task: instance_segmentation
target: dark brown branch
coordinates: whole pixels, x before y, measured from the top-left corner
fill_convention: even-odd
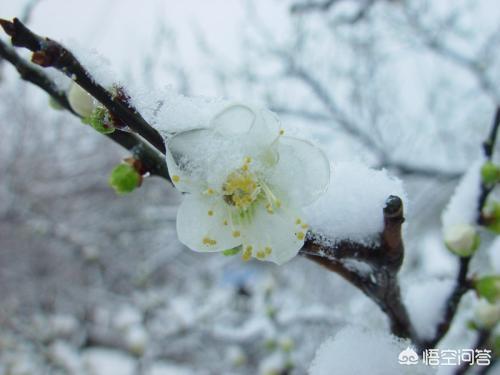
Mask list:
[[[397,275],[403,261],[404,249],[401,233],[401,226],[404,221],[402,200],[398,197],[390,196],[387,200],[384,210],[384,229],[380,236],[380,244],[376,246],[371,246],[345,241],[340,242],[330,248],[319,245],[311,238],[306,243],[300,254],[332,271],[337,273],[359,289],[376,303],[389,318],[392,333],[400,337],[411,338],[414,342],[418,342],[418,338],[411,323],[406,309],[402,301]],[[368,275],[363,275],[345,264],[345,260],[355,259],[369,265],[373,271]]]
[[[68,102],[65,92],[59,89],[55,83],[40,69],[31,63],[26,61],[12,48],[0,40],[0,56],[13,65],[20,74],[21,78],[35,85],[40,88],[48,94],[59,104],[66,110],[72,113],[73,115],[78,116],[71,108]],[[169,180],[169,177],[165,161],[161,154],[135,135],[124,131],[116,130],[115,132],[107,135],[107,137],[128,150],[131,151],[135,158],[141,160],[146,171],[153,175],[159,176]]]
[[[446,301],[445,310],[443,316],[437,326],[433,338],[422,343],[421,349],[434,348],[450,329],[454,317],[457,311],[460,302],[463,295],[472,288],[472,282],[467,277],[468,270],[471,257],[461,257],[459,269],[454,289]]]
[[[13,22],[0,19],[0,24],[4,30],[10,37],[14,46],[26,48],[33,52],[32,59],[34,63],[43,67],[53,67],[65,74],[77,83],[89,93],[112,113],[119,118],[134,131],[146,140],[160,152],[165,153],[165,147],[163,139],[159,133],[145,121],[137,111],[115,96],[94,80],[90,74],[80,63],[71,52],[57,42],[47,38],[43,38],[35,34],[30,30],[18,19],[14,18]]]

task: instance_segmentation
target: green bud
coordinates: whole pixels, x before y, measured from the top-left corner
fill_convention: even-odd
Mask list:
[[[278,347],[278,343],[274,340],[273,339],[269,339],[265,341],[264,346],[266,350],[270,351],[274,351]]]
[[[289,338],[284,338],[286,339],[281,340],[280,345],[281,343],[281,348],[282,348],[284,352],[290,352],[292,351],[294,347],[294,343],[293,339]]]
[[[493,185],[499,182],[500,178],[500,170],[495,164],[490,161],[488,161],[482,166],[481,171],[481,175],[483,183],[487,185]]]
[[[114,168],[109,177],[109,185],[114,189],[116,193],[121,195],[129,193],[136,189],[139,185],[141,181],[141,177],[137,171],[130,165],[126,164],[120,164]]]
[[[237,246],[237,247],[231,249],[225,250],[222,252],[224,256],[232,256],[236,255],[240,252],[242,248],[241,246]]]
[[[97,131],[102,134],[109,134],[114,132],[115,128],[112,126],[108,111],[104,107],[98,106],[93,111],[89,117],[82,119],[83,122],[88,124],[94,128]]]
[[[491,303],[495,303],[495,302],[500,300],[500,275],[494,275],[492,276],[486,276],[479,279],[474,282],[474,286],[478,294],[482,297],[486,299]]]
[[[486,161],[481,168],[481,177],[483,181],[486,185],[494,185],[499,181],[500,177],[500,169],[494,164],[490,161]]]

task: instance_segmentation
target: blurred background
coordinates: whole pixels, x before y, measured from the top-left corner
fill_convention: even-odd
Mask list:
[[[19,79],[16,70],[0,59],[0,374],[304,374],[320,344],[346,324],[388,326],[383,315],[371,301],[336,275],[322,270],[305,259],[296,259],[282,267],[254,262],[243,264],[238,257],[194,253],[182,247],[175,235],[175,215],[181,197],[166,181],[150,177],[134,194],[119,198],[107,184],[108,173],[127,153],[69,114],[51,109],[46,94]],[[440,216],[462,173],[479,156],[500,94],[500,8],[495,0],[417,1],[393,0],[273,0],[151,1],[0,0],[0,18],[21,17],[37,34],[49,36],[73,49],[92,49],[107,59],[119,82],[158,88],[168,86],[182,94],[240,100],[266,106],[279,114],[287,132],[316,141],[334,161],[361,161],[376,168],[386,168],[403,180],[410,199],[405,227],[406,256],[401,277],[411,315],[435,309],[435,299],[426,300],[424,286],[444,298],[458,266],[442,245]],[[58,83],[67,84],[58,74],[50,73]],[[458,344],[451,334],[450,345]]]

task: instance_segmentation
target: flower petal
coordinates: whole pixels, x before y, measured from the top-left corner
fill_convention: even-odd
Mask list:
[[[179,176],[179,182],[184,181],[184,184],[180,183],[176,183],[180,190],[190,192],[196,191],[198,192],[209,187],[219,189],[227,176],[228,172],[241,166],[244,157],[242,152],[238,148],[238,144],[234,143],[209,129],[198,129],[177,134],[166,141],[167,154],[166,159],[170,174]]]
[[[321,194],[325,192],[330,182],[330,165],[328,159],[323,151],[309,142],[292,137],[282,136],[279,141],[278,146],[279,159],[272,174],[268,180],[269,185],[273,188],[277,190],[278,194],[286,196],[293,204],[301,207],[309,204],[315,201]]]
[[[232,104],[225,108],[214,117],[211,122],[210,127],[216,131],[224,135],[240,135],[248,133],[252,127],[257,117],[253,109],[248,106],[241,104]]]
[[[280,123],[278,117],[271,111],[242,104],[236,103],[230,105],[224,109],[212,119],[210,126],[211,129],[226,137],[232,137],[247,146],[260,146],[272,144],[279,134],[280,128]]]
[[[201,252],[205,251],[209,252],[222,251],[236,247],[241,244],[241,238],[235,238],[232,233],[232,229],[228,224],[228,212],[222,199],[216,197],[210,198],[199,195],[186,195],[179,208],[177,216],[177,231],[178,237],[181,242],[192,250]]]
[[[297,214],[298,211],[285,208],[276,209],[271,215],[262,204],[256,208],[251,223],[241,227],[243,242],[243,256],[250,246],[251,255],[261,260],[271,261],[279,265],[283,264],[295,256],[302,247],[304,243],[306,230],[301,226],[304,225]]]

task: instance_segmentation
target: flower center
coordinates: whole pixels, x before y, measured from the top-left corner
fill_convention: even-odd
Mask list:
[[[256,176],[247,170],[249,169],[243,167],[231,173],[230,173],[226,181],[223,185],[223,197],[225,202],[241,210],[247,210],[258,197],[261,191],[261,187]]]
[[[238,209],[241,214],[247,215],[255,201],[261,198],[265,201],[267,211],[272,215],[275,208],[281,208],[281,202],[275,196],[267,184],[255,174],[250,171],[249,165],[253,159],[246,157],[242,167],[230,173],[222,187],[223,193],[223,198],[226,203]]]

